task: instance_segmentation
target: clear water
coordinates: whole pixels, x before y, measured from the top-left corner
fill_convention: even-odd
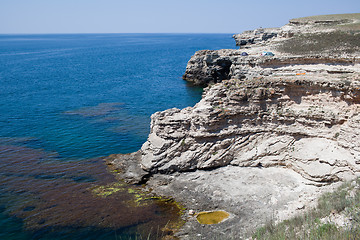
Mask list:
[[[133,237],[135,232],[144,231],[155,224],[164,224],[175,214],[171,206],[163,206],[156,203],[140,208],[126,206],[126,199],[132,197],[125,194],[119,194],[110,198],[95,198],[88,190],[95,186],[110,184],[116,181],[113,175],[109,174],[100,157],[116,153],[127,153],[137,151],[145,141],[149,131],[150,115],[154,112],[174,107],[181,108],[194,105],[201,97],[202,89],[189,86],[181,79],[188,60],[197,50],[210,49],[233,48],[235,43],[229,34],[70,34],[66,35],[0,35],[0,219],[0,239],[115,239],[121,236]],[[134,217],[120,216],[116,213],[125,214],[131,212]]]

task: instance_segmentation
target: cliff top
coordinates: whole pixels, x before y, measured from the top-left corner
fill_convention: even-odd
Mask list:
[[[293,24],[310,24],[308,23],[317,24],[323,24],[325,28],[329,28],[331,26],[336,28],[340,30],[349,30],[360,31],[360,13],[353,13],[351,14],[343,14],[323,15],[313,16],[291,19],[289,22]]]
[[[234,35],[236,45],[242,48],[249,48],[251,44],[251,49],[262,47],[271,48],[271,50],[283,55],[305,55],[340,56],[353,57],[359,55],[360,51],[360,13],[346,14],[324,15],[291,19],[288,24],[280,28],[257,29],[253,31],[246,31],[240,34]]]
[[[339,55],[348,55],[352,56],[357,55],[360,51],[360,13],[353,14],[347,14],[325,15],[315,16],[293,19],[289,21],[289,24],[281,28],[293,32],[293,36],[285,41],[281,41],[276,48],[281,52],[296,55],[310,55],[314,54]]]

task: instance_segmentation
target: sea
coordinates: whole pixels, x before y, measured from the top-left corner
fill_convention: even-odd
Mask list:
[[[195,105],[201,98],[202,88],[191,86],[182,79],[188,60],[197,50],[235,48],[235,43],[230,34],[30,34],[0,35],[0,239],[73,239],[157,239],[180,223],[180,209],[176,203],[156,197],[145,196],[140,186],[131,186],[120,182],[104,162],[103,157],[113,154],[134,152],[140,149],[150,130],[150,117],[154,112],[176,107],[181,108]]]

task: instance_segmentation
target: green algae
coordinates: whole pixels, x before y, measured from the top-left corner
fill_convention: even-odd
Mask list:
[[[224,211],[213,211],[209,212],[202,212],[198,213],[196,217],[199,223],[204,224],[217,224],[223,221],[229,217],[230,215],[230,214]]]
[[[107,197],[117,192],[124,191],[125,189],[124,184],[122,183],[111,183],[113,184],[102,186],[97,186],[92,188],[92,193],[97,196],[102,197]]]
[[[130,188],[129,188],[128,191],[128,193],[132,194],[137,192],[135,191],[137,190]]]
[[[123,200],[123,204],[127,207],[134,208],[140,208],[149,209],[154,207],[160,209],[166,209],[166,215],[170,215],[176,217],[171,220],[163,227],[159,229],[162,233],[172,237],[186,222],[183,217],[186,213],[186,209],[181,203],[177,202],[171,197],[159,196],[154,194],[143,186],[139,186],[129,185],[125,183],[121,182],[105,185],[92,187],[90,190],[95,197],[106,198],[111,197],[111,196],[115,197],[119,194],[127,194],[129,197]]]
[[[140,207],[147,206],[155,201],[162,204],[170,204],[175,206],[179,211],[179,215],[181,216],[185,214],[186,208],[182,205],[171,198],[159,196],[155,195],[141,187],[135,186],[130,187],[125,184],[126,183],[118,182],[107,185],[93,187],[91,190],[94,195],[100,197],[106,198],[116,193],[125,192],[132,195],[133,199],[126,201],[127,205],[133,207]]]
[[[180,213],[179,215],[183,215],[184,213],[184,207],[183,207],[178,203],[171,198],[154,195],[149,192],[144,191],[141,189],[129,189],[128,192],[132,194],[134,198],[133,203],[132,205],[138,207],[146,206],[150,204],[154,201],[155,201],[161,204],[167,204],[167,205],[171,204],[178,208]]]
[[[127,204],[133,207],[139,207],[146,206],[153,203],[153,202],[151,201],[161,199],[158,197],[154,196],[149,192],[144,190],[144,189],[136,187],[132,187],[134,188],[128,188],[127,190],[128,194],[132,195],[133,199],[128,201],[127,200]]]

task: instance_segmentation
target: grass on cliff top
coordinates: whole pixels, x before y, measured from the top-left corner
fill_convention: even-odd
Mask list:
[[[305,24],[314,21],[334,21],[327,24],[317,24],[313,25],[313,33],[296,34],[294,37],[284,41],[277,47],[280,52],[284,52],[296,55],[324,54],[331,55],[336,54],[336,55],[345,53],[349,54],[360,53],[360,13],[355,13],[353,14],[346,14],[324,15],[315,16],[293,19],[289,21],[296,22]],[[325,29],[331,32],[324,32]]]
[[[297,35],[285,41],[277,47],[279,51],[293,54],[297,55],[299,54],[303,55],[316,54],[326,54],[330,55],[347,53],[352,54],[360,52],[360,32],[350,31],[335,31],[331,32],[324,32],[307,34],[303,34]]]
[[[305,17],[300,18],[292,19],[289,21],[303,22],[305,23],[309,21],[334,21],[353,20],[360,20],[360,13],[352,13],[350,14],[340,14],[324,15],[320,15]]]
[[[351,14],[344,14],[324,15],[312,16],[308,17],[298,18],[290,20],[290,22],[296,22],[304,24],[311,22],[318,21],[328,21],[328,23],[324,24],[326,23],[315,25],[320,29],[326,29],[328,28],[336,30],[345,31],[360,31],[360,13],[355,13]]]
[[[304,215],[300,215],[288,220],[275,224],[271,222],[260,228],[253,234],[252,239],[262,240],[263,239],[271,240],[290,239],[316,239],[327,240],[360,239],[360,178],[350,183],[346,183],[333,192],[322,195],[318,202],[317,207],[308,211]],[[339,226],[329,220],[321,221],[321,220],[330,215],[339,216],[339,214],[345,217],[350,223],[344,227]]]

